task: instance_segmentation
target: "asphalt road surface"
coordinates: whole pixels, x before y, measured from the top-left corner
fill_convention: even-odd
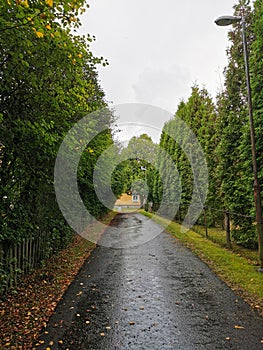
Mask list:
[[[156,349],[160,350],[173,349],[189,350],[194,349],[244,349],[252,350],[263,349],[263,320],[244,302],[238,297],[202,262],[178,241],[164,231],[151,241],[132,248],[115,249],[98,246],[93,252],[63,297],[49,323],[45,333],[39,338],[45,343],[36,349],[65,349],[76,350],[85,349],[100,350],[127,349],[131,350]],[[137,213],[119,214],[112,225],[104,235],[110,234],[110,230],[117,227],[121,228],[120,233],[124,239],[138,230],[138,224],[143,230],[144,222],[149,219]]]

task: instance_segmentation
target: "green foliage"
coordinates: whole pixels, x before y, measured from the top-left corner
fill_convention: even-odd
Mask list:
[[[25,237],[37,237],[39,227],[47,233],[47,250],[51,252],[62,248],[73,237],[57,205],[53,184],[53,175],[56,156],[61,142],[74,123],[87,114],[105,106],[104,94],[98,82],[96,68],[98,64],[108,64],[101,58],[94,57],[89,48],[89,43],[95,39],[91,36],[83,37],[72,34],[80,24],[79,15],[88,7],[85,0],[78,1],[62,0],[57,1],[3,0],[0,5],[1,16],[0,21],[0,70],[0,170],[1,174],[0,205],[0,223],[1,227],[0,240],[5,246],[18,243]],[[81,160],[83,172],[79,174],[80,189],[84,191],[83,198],[88,208],[93,208],[97,216],[108,210],[99,204],[90,177],[95,161],[101,153],[112,141],[112,136],[109,131],[95,140],[86,148],[94,150],[95,157],[86,151]],[[95,131],[98,121],[95,116],[90,121],[90,128]],[[112,114],[108,113],[103,122],[110,127]]]
[[[172,119],[164,126],[161,137],[159,154],[157,156],[157,160],[161,172],[166,180],[165,186],[168,190],[165,191],[159,174],[156,174],[153,191],[154,202],[160,202],[160,200],[170,203],[181,203],[181,211],[186,212],[188,206],[191,201],[194,189],[193,185],[194,181],[194,176],[192,167],[198,158],[197,150],[193,146],[189,137],[189,133],[184,128],[183,124],[179,126],[178,119]],[[183,121],[196,136],[203,149],[208,165],[211,177],[213,173],[214,160],[212,155],[215,147],[214,131],[213,127],[216,116],[215,113],[215,107],[208,93],[205,89],[201,89],[197,86],[193,86],[192,93],[187,102],[182,101],[179,105],[176,113],[176,117]],[[167,159],[162,154],[168,154],[175,164],[179,172],[182,191],[180,200],[180,192],[178,188],[178,183],[172,174],[172,172],[168,165]],[[210,181],[208,197],[207,200],[211,206],[215,199],[213,191],[214,182]],[[199,181],[202,181],[202,174],[198,174]]]
[[[151,187],[152,175],[154,168],[153,164],[155,160],[156,151],[156,147],[151,138],[147,134],[143,134],[138,137],[132,137],[129,142],[126,148],[123,149],[120,158],[124,160],[117,169],[121,169],[123,182],[123,192],[127,192],[134,191],[141,195],[142,197],[146,197],[146,194],[150,192],[146,190],[146,183],[147,183],[147,187]],[[147,201],[151,201],[150,196]],[[146,182],[145,184],[142,183]]]
[[[122,192],[118,183],[118,176],[115,174],[112,179],[109,174],[105,173],[105,169],[109,169],[114,162],[114,155],[117,156],[118,147],[117,146],[114,153],[104,158],[103,167],[99,169],[96,178],[98,179],[99,183],[94,184],[93,173],[97,162],[99,158],[109,147],[113,146],[113,142],[110,131],[107,130],[95,136],[89,144],[89,146],[83,154],[80,161],[78,174],[79,190],[83,201],[87,209],[93,216],[98,218],[108,210],[97,196],[96,191],[96,186],[100,188],[100,193],[106,200],[109,207],[114,207],[115,197],[110,202],[108,193],[109,185],[110,184],[115,195],[118,196]]]
[[[215,154],[217,159],[216,168],[216,177],[217,189],[222,207],[241,215],[255,216],[253,197],[253,180],[251,146],[247,102],[247,89],[245,75],[245,70],[243,52],[242,35],[240,23],[233,25],[233,29],[229,33],[229,38],[231,45],[227,52],[229,61],[225,73],[225,86],[224,90],[218,97],[218,116],[216,126],[216,130],[218,143]],[[253,247],[257,244],[255,228],[252,224],[252,219],[249,217],[235,215],[233,217],[234,237],[236,241],[247,246]],[[235,15],[245,14],[247,26],[246,30],[249,53],[249,56],[253,55],[252,44],[254,38],[251,8],[248,1],[241,0],[235,7]],[[258,143],[262,136],[257,133]]]

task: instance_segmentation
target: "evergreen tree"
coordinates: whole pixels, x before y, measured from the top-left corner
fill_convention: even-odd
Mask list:
[[[226,208],[234,212],[244,215],[255,215],[253,196],[253,179],[251,149],[247,101],[247,90],[245,72],[242,37],[242,29],[240,23],[233,24],[233,28],[229,33],[229,38],[231,45],[227,52],[229,61],[225,71],[225,89],[218,97],[218,107],[217,132],[218,146],[216,151],[216,155],[218,162],[216,170],[219,195],[221,199],[221,206]],[[237,229],[232,233],[237,242],[241,242],[249,246],[255,246],[256,242],[256,235],[255,230],[252,226],[252,220],[243,216],[234,215],[232,219],[234,225]],[[250,1],[242,0],[234,7],[236,16],[245,15],[247,25],[246,32],[249,52],[251,52],[251,45],[254,35],[251,27],[252,15]]]

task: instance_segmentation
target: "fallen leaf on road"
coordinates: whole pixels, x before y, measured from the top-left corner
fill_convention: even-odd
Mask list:
[[[244,329],[244,327],[236,325],[233,327],[236,329]]]

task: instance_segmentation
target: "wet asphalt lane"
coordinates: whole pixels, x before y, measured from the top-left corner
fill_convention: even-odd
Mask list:
[[[39,338],[45,342],[36,349],[67,349],[74,350],[83,349],[100,350],[127,349],[131,350],[150,349],[164,350],[169,349],[247,349],[252,350],[263,349],[263,320],[254,312],[222,282],[212,273],[210,269],[179,242],[168,234],[164,232],[152,240],[137,247],[121,249],[116,249],[99,246],[95,249],[66,293],[51,318],[45,333]],[[138,222],[142,228],[146,218],[138,213],[131,214],[119,214],[112,227],[121,225],[123,238],[138,228]]]

